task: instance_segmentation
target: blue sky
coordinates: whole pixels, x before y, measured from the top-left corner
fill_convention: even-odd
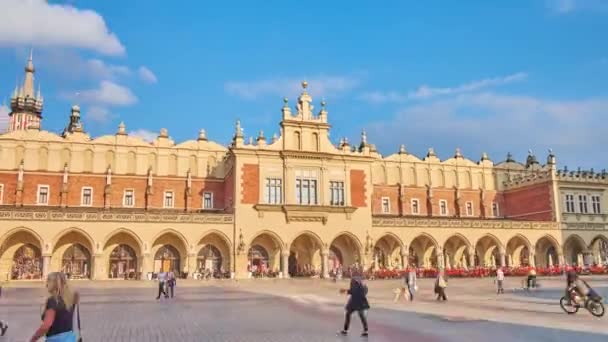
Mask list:
[[[380,7],[369,2],[290,1],[236,2],[220,5],[202,1],[169,2],[152,0],[106,1],[86,1],[0,0],[0,99],[9,98],[17,80],[22,83],[22,71],[30,47],[34,47],[34,60],[45,101],[43,129],[60,132],[67,122],[71,103],[80,103],[86,130],[92,135],[113,134],[121,120],[132,133],[153,137],[163,126],[177,142],[195,138],[202,127],[211,139],[228,144],[236,118],[240,118],[248,137],[263,129],[267,136],[279,131],[280,111],[285,95],[294,106],[301,80],[308,79],[317,109],[322,98],[327,101],[334,143],[344,136],[358,142],[361,129],[366,129],[370,140],[386,155],[396,152],[400,144],[420,157],[432,146],[441,158],[451,157],[458,146],[468,158],[477,160],[485,150],[496,163],[510,151],[522,161],[530,148],[544,161],[548,148],[555,150],[560,166],[608,168],[606,120],[608,113],[608,0],[535,0],[450,2],[446,1],[384,1]]]

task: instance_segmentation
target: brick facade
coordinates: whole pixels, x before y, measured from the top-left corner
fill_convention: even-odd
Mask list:
[[[244,164],[241,171],[242,172],[241,183],[241,203],[246,204],[257,204],[259,199],[259,193],[260,189],[259,180],[260,175],[259,166],[254,164]]]
[[[364,170],[350,170],[351,204],[356,207],[367,207],[366,196],[366,176]]]
[[[540,220],[544,221],[553,219],[551,185],[550,181],[542,183],[528,186],[517,189],[506,191],[504,194],[504,203],[503,210],[506,217],[521,220]]]

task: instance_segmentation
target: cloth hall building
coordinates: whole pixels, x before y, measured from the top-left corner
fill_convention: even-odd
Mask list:
[[[495,163],[484,153],[478,161],[466,158],[458,149],[452,158],[440,160],[431,148],[422,160],[401,146],[393,155],[382,156],[362,132],[360,141],[353,145],[343,138],[337,146],[329,140],[329,116],[324,101],[316,112],[304,81],[302,93],[292,105],[286,98],[280,111],[280,136],[266,137],[261,131],[256,138],[245,139],[238,121],[229,147],[208,140],[203,129],[196,139],[175,143],[163,128],[152,143],[127,134],[122,122],[114,134],[91,138],[86,132],[78,105],[71,108],[66,129],[60,134],[43,130],[42,116],[44,101],[39,91],[34,93],[34,66],[31,57],[26,66],[23,85],[16,88],[11,98],[8,130],[0,135],[0,280],[39,279],[52,271],[66,271],[74,277],[97,279],[145,278],[149,273],[172,269],[189,278],[207,269],[244,279],[254,272],[276,272],[283,276],[317,273],[324,278],[337,267],[357,264],[367,267],[433,267],[584,265],[608,263],[608,175],[604,172],[558,170],[553,152],[540,162],[531,152],[524,164],[507,157],[505,161]]]

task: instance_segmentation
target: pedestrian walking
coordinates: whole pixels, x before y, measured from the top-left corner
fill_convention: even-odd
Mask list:
[[[504,292],[503,284],[505,276],[503,271],[502,268],[498,268],[496,274],[496,280],[497,290],[497,294],[503,294]]]
[[[162,271],[162,268],[157,276],[159,284],[158,293],[156,299],[159,300],[161,296],[161,293],[166,298],[168,298],[168,293],[167,295],[166,289],[167,273]]]
[[[4,336],[8,328],[8,324],[6,321],[2,320],[0,320],[0,336]],[[0,284],[0,299],[2,296],[2,287]]]
[[[346,309],[345,320],[343,330],[339,334],[343,336],[347,336],[352,313],[357,312],[361,321],[363,328],[362,337],[368,337],[368,326],[366,316],[366,312],[370,307],[367,298],[367,294],[368,290],[367,286],[363,284],[363,279],[355,275],[351,280],[349,289],[341,289],[340,292],[350,295],[350,297],[345,308]]]
[[[168,276],[167,285],[170,293],[170,297],[173,298],[174,296],[174,289],[176,285],[176,280],[175,275],[173,271],[168,272]]]
[[[79,301],[79,297],[77,293],[73,292],[68,285],[66,276],[60,272],[53,272],[48,275],[46,287],[49,295],[43,307],[42,314],[42,323],[30,340],[32,342],[39,340],[42,336],[46,336],[46,341],[51,342],[77,342],[77,337],[73,330],[73,315]]]
[[[447,297],[445,291],[447,287],[447,278],[443,269],[442,269],[438,272],[435,284],[435,292],[437,295],[437,300],[440,301],[440,300],[447,301]]]
[[[407,289],[409,293],[410,300],[413,301],[414,299],[414,292],[418,290],[417,283],[417,279],[416,270],[414,269],[409,269],[407,273],[406,274],[406,278],[405,280]]]

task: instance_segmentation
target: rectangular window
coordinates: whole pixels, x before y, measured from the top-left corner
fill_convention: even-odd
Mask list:
[[[588,213],[588,209],[587,196],[585,195],[579,195],[579,212],[584,214]]]
[[[439,204],[440,206],[440,215],[445,216],[449,215],[448,214],[448,210],[447,201],[445,200],[440,200]]]
[[[386,214],[390,214],[390,199],[387,197],[382,197],[381,201],[382,207],[382,213]]]
[[[566,212],[569,213],[573,213],[575,212],[575,208],[574,195],[572,194],[566,194],[565,196]]]
[[[267,204],[282,204],[282,180],[278,178],[267,178],[265,188],[265,200]]]
[[[213,193],[211,192],[204,192],[203,195],[203,209],[212,209],[214,208],[213,203]]]
[[[418,215],[420,212],[420,207],[419,209],[420,204],[418,199],[412,199],[411,202],[411,213],[415,215]]]
[[[498,203],[494,202],[492,204],[492,216],[495,217],[499,217],[500,215]]]
[[[317,205],[317,179],[297,178],[296,181],[296,199],[298,204],[307,205]]]
[[[164,208],[173,208],[174,206],[174,195],[173,191],[165,191],[164,194]]]
[[[126,189],[125,191],[124,189],[123,200],[123,206],[126,207],[133,207],[135,202],[134,199],[134,190],[132,189]]]
[[[601,212],[601,198],[599,195],[595,195],[593,196],[592,197],[592,205],[593,213],[596,214],[600,214]],[[1,198],[0,196],[0,200],[1,202]]]
[[[92,197],[93,189],[90,187],[83,187],[81,191],[81,206],[91,206],[92,204]]]
[[[3,184],[0,184],[0,204],[3,204],[3,200],[4,186]]]
[[[344,198],[344,182],[338,181],[331,181],[330,184],[330,204],[336,206],[343,206],[345,205]]]
[[[37,204],[40,205],[48,205],[49,203],[49,186],[47,185],[38,185],[37,200]]]
[[[474,216],[473,202],[466,202],[466,215],[469,216]]]

